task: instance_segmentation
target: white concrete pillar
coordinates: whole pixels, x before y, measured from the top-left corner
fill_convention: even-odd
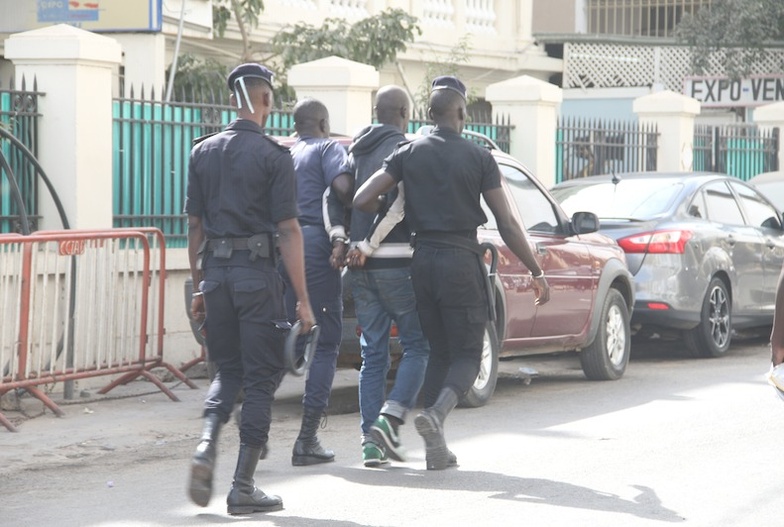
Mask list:
[[[39,130],[39,161],[53,184],[62,203],[72,228],[112,228],[112,75],[121,58],[120,47],[116,40],[63,24],[14,34],[5,41],[5,56],[14,63],[16,83],[25,77],[30,86],[35,77],[39,91],[45,94],[38,99],[38,109],[41,114]],[[39,211],[43,217],[39,229],[59,229],[63,227],[45,186],[41,185]]]
[[[316,98],[325,104],[330,114],[331,132],[352,135],[361,128],[371,123],[372,117],[372,93],[379,88],[379,75],[376,69],[371,66],[333,56],[293,66],[288,73],[288,84],[295,90],[298,99],[309,97]]]
[[[511,132],[511,155],[526,165],[546,187],[554,186],[556,175],[555,141],[557,125],[557,107],[563,99],[562,89],[554,85],[526,75],[489,85],[485,92],[485,99],[492,104],[494,117],[508,115],[514,127]]]
[[[775,103],[759,107],[754,110],[754,122],[762,129],[768,130],[774,128],[779,128],[778,161],[779,170],[784,170],[784,101]]]
[[[128,97],[132,86],[136,94],[140,93],[143,86],[145,94],[150,94],[154,88],[156,99],[163,100],[165,93],[167,80],[166,75],[166,36],[162,33],[119,33],[110,35],[120,44],[122,51],[122,62],[124,69],[124,92],[121,96]]]
[[[658,132],[657,172],[687,172],[693,170],[693,142],[696,116],[700,113],[700,104],[697,100],[669,90],[666,90],[636,98],[633,103],[633,110],[638,116],[640,124],[654,124]]]

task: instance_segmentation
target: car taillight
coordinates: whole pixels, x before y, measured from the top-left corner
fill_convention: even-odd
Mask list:
[[[655,231],[637,234],[617,240],[619,245],[626,253],[649,253],[682,254],[688,241],[692,236],[692,232],[685,230],[669,230],[667,231]]]

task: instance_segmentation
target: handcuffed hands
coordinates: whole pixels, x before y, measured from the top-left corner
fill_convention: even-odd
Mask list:
[[[341,241],[337,241],[333,243],[333,247],[332,252],[330,258],[330,264],[333,269],[339,270],[343,268],[346,264],[346,257],[347,245]]]
[[[366,255],[356,248],[352,248],[354,249],[349,250],[346,256],[346,265],[351,269],[360,268],[364,267],[366,260]]]

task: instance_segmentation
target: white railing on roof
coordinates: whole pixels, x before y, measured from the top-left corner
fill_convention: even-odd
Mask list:
[[[495,28],[496,14],[494,9],[493,0],[465,0],[466,4],[465,16],[468,29],[479,32],[495,32]]]
[[[316,10],[318,6],[316,4],[316,0],[277,0],[280,4],[284,6],[291,7],[299,9],[312,10]]]
[[[455,11],[452,0],[423,0],[423,9],[422,24],[446,27],[454,26],[454,15]]]
[[[330,0],[330,12],[332,16],[343,16],[347,18],[365,17],[369,16],[366,6],[368,0]]]

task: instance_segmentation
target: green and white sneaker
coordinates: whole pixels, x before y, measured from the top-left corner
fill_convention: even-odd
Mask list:
[[[393,422],[384,415],[380,415],[376,420],[371,427],[370,433],[374,440],[384,447],[385,450],[392,459],[402,462],[406,461],[406,450],[402,445],[399,438],[397,427]]]
[[[370,440],[362,445],[363,446],[362,457],[364,466],[369,467],[377,467],[389,463],[389,460],[384,450],[375,443]]]

